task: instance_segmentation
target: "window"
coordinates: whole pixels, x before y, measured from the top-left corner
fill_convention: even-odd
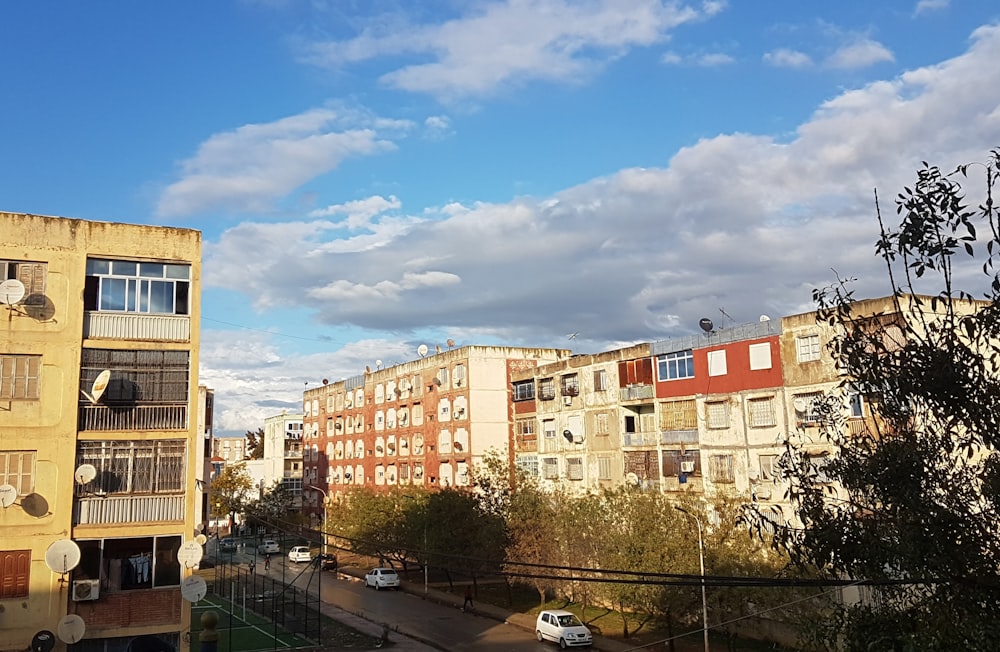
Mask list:
[[[0,554],[0,600],[27,597],[30,577],[31,557],[31,550],[2,550]]]
[[[553,400],[555,397],[555,387],[553,378],[541,379],[539,386],[539,398],[542,400]]]
[[[604,391],[608,389],[607,373],[605,369],[594,370],[594,387],[595,391]]]
[[[689,430],[695,430],[698,428],[697,415],[697,408],[695,399],[686,399],[666,402],[661,405],[661,415],[660,422],[662,430],[670,431]]]
[[[698,449],[687,449],[686,451],[674,450],[664,450],[662,453],[662,458],[663,473],[665,477],[679,477],[682,473],[686,476],[699,476],[702,474],[700,453]]]
[[[39,396],[39,375],[41,359],[41,355],[29,355],[1,354],[0,359],[0,400],[37,400]]]
[[[33,481],[36,453],[32,451],[0,451],[0,485],[9,484],[17,490],[17,494],[22,496],[32,493],[34,489]]]
[[[780,477],[779,462],[780,456],[772,454],[770,455],[759,455],[760,481],[777,481]]]
[[[709,465],[710,477],[713,482],[720,483],[734,483],[733,455],[711,455],[709,458]]]
[[[816,361],[820,359],[820,346],[818,333],[809,335],[796,337],[797,362],[801,363],[805,362]]]
[[[730,424],[730,414],[729,403],[726,401],[716,401],[706,403],[707,428],[712,429],[722,429],[729,428]]]
[[[816,473],[815,480],[818,483],[825,484],[830,483],[834,480],[828,475],[827,467],[831,460],[830,456],[826,454],[809,455],[809,461]]]
[[[84,486],[77,485],[77,495],[102,494],[119,494],[183,493],[185,489],[185,440],[159,440],[155,441],[79,441],[77,453],[77,464],[92,464],[97,470],[96,480]]]
[[[798,395],[793,398],[793,408],[794,408],[798,425],[809,424],[814,424],[821,421],[821,409],[822,394],[817,393],[806,394]]]
[[[727,365],[726,350],[716,350],[707,352],[708,370],[709,376],[721,376],[727,374]]]
[[[749,358],[750,370],[763,370],[772,368],[771,347],[769,343],[758,343],[749,346]]]
[[[575,457],[566,459],[567,465],[567,476],[569,480],[584,480],[583,465],[583,458]]]
[[[864,415],[864,401],[862,395],[856,391],[850,391],[849,396],[850,415],[854,418],[862,418]]]
[[[556,432],[555,425],[555,421],[551,419],[543,420],[543,433],[545,438],[550,439],[555,437]]]
[[[103,590],[112,592],[180,585],[181,570],[177,555],[181,542],[181,536],[146,537],[79,541],[81,556],[80,564],[73,573],[74,580],[89,579],[101,579]]]
[[[461,387],[466,385],[466,368],[464,364],[459,364],[454,368],[452,376],[455,387]]]
[[[190,265],[185,264],[87,259],[87,275],[84,292],[84,309],[90,311],[111,311],[153,314],[170,314],[185,315],[189,314]]]
[[[554,480],[559,478],[558,458],[551,457],[549,458],[544,458],[542,467],[543,469],[543,479],[550,479]]]
[[[447,389],[449,386],[449,370],[445,367],[443,367],[438,370],[437,375],[434,381],[436,385],[441,386]]]
[[[597,457],[598,469],[598,476],[599,480],[611,480],[611,459],[608,457]]]
[[[84,348],[81,354],[81,388],[88,392],[100,372],[105,369],[111,369],[111,377],[101,403],[113,405],[176,403],[186,405],[189,397],[189,353],[185,351],[129,350],[117,350]]]
[[[519,401],[532,400],[535,398],[534,383],[533,379],[526,381],[521,381],[513,384],[513,401]]]
[[[536,442],[535,419],[517,419],[515,427],[517,440],[521,443]]]
[[[769,427],[776,426],[773,397],[760,398],[748,400],[749,422],[750,427]]]
[[[694,378],[693,350],[689,349],[687,350],[670,353],[658,356],[657,361],[657,366],[659,381],[689,378]]]
[[[579,393],[579,380],[577,374],[571,374],[560,377],[560,388],[562,396],[577,396]]]
[[[45,292],[46,286],[47,264],[42,262],[35,262],[0,260],[0,282],[11,279],[16,279],[24,285],[25,295],[20,303],[27,305],[45,305]]]
[[[609,435],[609,415],[605,412],[596,413],[595,422],[595,426],[596,435],[601,436],[605,436]]]
[[[529,454],[520,454],[515,456],[515,467],[530,477],[539,477],[539,461],[537,455]]]

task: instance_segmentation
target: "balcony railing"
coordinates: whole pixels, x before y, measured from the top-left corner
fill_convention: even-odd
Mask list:
[[[81,404],[79,408],[78,431],[186,430],[188,426],[188,409],[186,404],[141,406],[132,406],[124,408],[118,408],[101,405]]]
[[[660,433],[656,432],[643,432],[639,433],[623,433],[623,446],[641,446],[656,445],[660,440]]]
[[[666,430],[661,432],[661,444],[689,444],[698,442],[698,430],[696,429],[678,430]]]
[[[118,312],[84,312],[84,338],[101,339],[148,340],[186,342],[190,341],[190,317],[185,315],[152,315]]]
[[[654,389],[652,385],[646,384],[641,385],[631,385],[624,388],[620,388],[620,400],[625,401],[632,401],[637,400],[650,399],[654,397]]]
[[[74,525],[101,524],[123,524],[143,522],[181,521],[185,520],[185,494],[152,496],[148,495],[136,496],[125,496],[107,495],[78,497],[74,504]]]

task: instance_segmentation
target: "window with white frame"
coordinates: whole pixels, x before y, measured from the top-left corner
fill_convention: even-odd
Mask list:
[[[552,457],[542,459],[542,471],[543,469],[542,478],[547,479],[554,480],[559,478],[559,473],[558,458]]]
[[[657,369],[660,381],[690,378],[694,378],[693,350],[687,349],[688,350],[679,351],[661,355],[657,357]]]
[[[818,333],[796,337],[796,341],[797,361],[800,363],[820,360],[820,341]]]
[[[543,434],[546,439],[551,439],[556,436],[556,432],[555,421],[552,419],[547,419],[543,421]]]
[[[39,262],[0,260],[0,282],[7,280],[19,280],[25,288],[25,294],[19,303],[26,305],[44,305],[46,299],[45,295],[47,270],[47,263]]]
[[[530,477],[539,477],[539,460],[537,455],[533,454],[517,454],[515,457],[515,467]]]
[[[708,370],[708,376],[721,376],[727,374],[727,365],[726,350],[715,350],[707,352]]]
[[[776,421],[773,397],[764,397],[751,399],[747,402],[749,422],[750,427],[772,427],[776,425]]]
[[[609,414],[606,412],[600,412],[595,415],[595,434],[599,436],[606,436],[610,434],[610,430],[609,426],[610,422]]]
[[[598,472],[598,478],[601,480],[611,480],[611,458],[604,456],[597,458]]]
[[[34,473],[36,457],[36,451],[0,451],[0,485],[12,485],[20,497],[34,492]]]
[[[772,368],[772,362],[771,347],[770,343],[759,343],[748,346],[750,370],[763,370]]]
[[[452,376],[453,382],[455,387],[462,387],[467,385],[467,374],[465,364],[459,364],[454,367]]]
[[[87,259],[84,294],[84,309],[88,311],[108,311],[153,314],[189,315],[189,297],[191,268],[190,264],[93,259]]]
[[[578,374],[569,374],[561,377],[560,382],[560,391],[562,396],[577,396],[579,393],[579,379]]]
[[[533,380],[529,380],[525,381],[518,381],[513,384],[513,400],[516,402],[520,401],[533,400],[535,397],[535,389]]]
[[[567,477],[569,480],[582,481],[584,478],[584,472],[583,459],[579,457],[573,457],[566,460],[567,466]]]
[[[38,400],[40,395],[39,384],[39,379],[41,364],[41,355],[0,354],[0,400]]]
[[[716,483],[732,483],[735,481],[733,463],[733,455],[709,455],[709,468],[711,480]]]
[[[714,401],[706,403],[706,415],[707,427],[710,429],[724,429],[730,427],[730,406],[728,401]]]
[[[535,421],[533,418],[526,418],[524,419],[517,419],[515,423],[515,431],[518,442],[523,443],[536,442]]]
[[[760,475],[760,481],[777,481],[780,476],[780,472],[778,464],[780,456],[775,454],[763,454],[758,456]]]
[[[604,369],[594,370],[594,391],[604,391],[608,389],[607,371]]]

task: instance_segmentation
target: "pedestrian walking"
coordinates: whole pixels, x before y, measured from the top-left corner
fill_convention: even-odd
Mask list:
[[[473,594],[471,585],[468,585],[465,590],[464,597],[464,601],[462,609],[464,611],[470,611],[474,609],[473,600]]]
[[[254,560],[250,560],[248,564],[248,568],[250,576],[255,574],[255,562]]]
[[[265,556],[265,560],[264,565],[265,571],[268,571],[270,568],[271,559],[271,555],[270,554],[266,554]]]

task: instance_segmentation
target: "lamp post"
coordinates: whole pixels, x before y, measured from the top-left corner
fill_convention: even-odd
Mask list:
[[[709,645],[706,592],[705,579],[704,549],[703,532],[702,524],[700,518],[686,509],[680,506],[675,506],[675,509],[685,514],[695,520],[697,526],[701,582],[701,591],[703,626],[704,652],[709,652]]]
[[[329,496],[327,491],[317,486],[311,485],[307,487],[323,494],[324,498],[323,503],[323,508],[321,526],[323,538],[323,548],[322,553],[324,556],[324,560],[327,553],[327,512]]]

